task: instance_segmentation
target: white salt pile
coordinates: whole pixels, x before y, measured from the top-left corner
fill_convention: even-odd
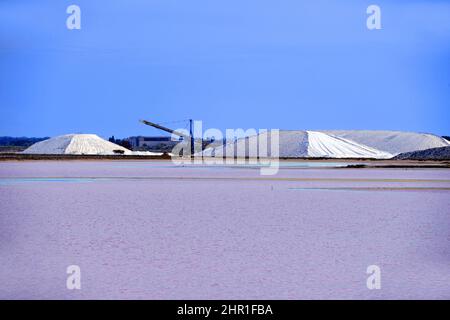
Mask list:
[[[394,131],[348,130],[337,130],[319,131],[281,130],[279,133],[279,156],[289,158],[303,157],[310,158],[322,157],[327,158],[365,158],[386,159],[402,153],[433,148],[450,146],[450,142],[438,136],[431,134],[410,132]],[[267,141],[268,148],[269,152],[260,154],[259,157],[274,156],[270,151],[271,137],[271,133],[261,133],[261,134],[240,139],[227,145],[211,148],[207,148],[204,152],[204,156],[212,156],[219,157],[236,155],[239,157],[253,157],[255,153],[249,152],[250,146],[257,146],[259,141]],[[246,152],[239,154],[240,149]]]
[[[311,131],[307,131],[308,136],[307,145],[307,156],[312,157],[348,158],[391,158],[392,154],[388,153],[354,141],[336,136],[326,134],[321,132]]]
[[[56,137],[36,143],[26,149],[23,153],[32,154],[63,154],[86,155],[105,155],[122,154],[129,155],[133,154],[132,151],[111,142],[105,140],[94,134],[69,134]]]
[[[394,155],[347,139],[324,133],[315,131],[279,131],[279,157],[293,158],[298,157],[307,157],[314,158],[318,157],[331,158],[374,158],[383,159],[390,158]],[[260,141],[267,142],[268,148],[267,153],[260,153],[259,157],[272,157],[276,155],[271,148],[272,133],[265,132],[258,135],[240,139],[235,142],[226,145],[213,148],[207,148],[204,152],[204,156],[213,156],[217,157],[232,156],[234,147],[234,155],[242,157],[252,157],[256,154],[252,152],[251,146],[256,147]],[[243,150],[242,154],[238,153]]]
[[[402,153],[428,149],[433,148],[450,146],[449,142],[443,138],[432,134],[400,131],[386,131],[364,130],[331,130],[327,131],[321,131],[321,132],[354,141],[361,144],[396,155]]]
[[[131,151],[121,146],[105,140],[94,134],[68,134],[51,138],[34,144],[22,152],[28,154],[41,154],[43,155],[48,154],[61,155],[65,154],[82,155],[122,155],[145,156],[160,156],[165,153],[146,151]]]

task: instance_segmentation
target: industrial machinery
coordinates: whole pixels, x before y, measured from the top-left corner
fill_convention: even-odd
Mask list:
[[[193,124],[193,120],[189,118],[189,123],[190,131],[189,129],[190,134],[188,135],[185,134],[158,124],[145,120],[140,120],[140,122],[144,124],[155,128],[169,133],[174,134],[181,137],[186,140],[189,139],[190,143],[191,156],[195,155],[194,154],[194,145]]]

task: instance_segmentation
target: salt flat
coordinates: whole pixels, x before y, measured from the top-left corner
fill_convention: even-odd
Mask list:
[[[31,161],[29,162],[0,162],[0,298],[109,299],[311,299],[319,298],[358,299],[428,298],[450,299],[450,169],[381,169],[297,168],[283,167],[276,176],[261,177],[258,169],[247,167],[232,167],[174,166],[171,162],[117,161]],[[368,290],[366,286],[366,267],[374,264],[381,267],[382,285],[381,290]],[[82,290],[66,290],[66,268],[70,265],[80,265]]]

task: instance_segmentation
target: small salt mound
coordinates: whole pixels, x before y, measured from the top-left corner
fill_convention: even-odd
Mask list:
[[[124,154],[128,155],[132,154],[132,151],[103,139],[94,134],[69,134],[56,137],[36,143],[23,151],[23,153],[32,154],[63,154],[86,155],[103,155]]]
[[[395,157],[395,159],[410,160],[450,160],[450,146],[446,146],[448,147],[442,147],[434,148],[423,150],[404,153],[400,154]]]

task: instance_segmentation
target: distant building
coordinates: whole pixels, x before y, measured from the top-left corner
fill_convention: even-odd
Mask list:
[[[173,147],[181,141],[181,137],[179,141],[172,141],[170,136],[135,136],[124,139],[130,143],[132,150],[148,151],[169,152],[173,149]]]

